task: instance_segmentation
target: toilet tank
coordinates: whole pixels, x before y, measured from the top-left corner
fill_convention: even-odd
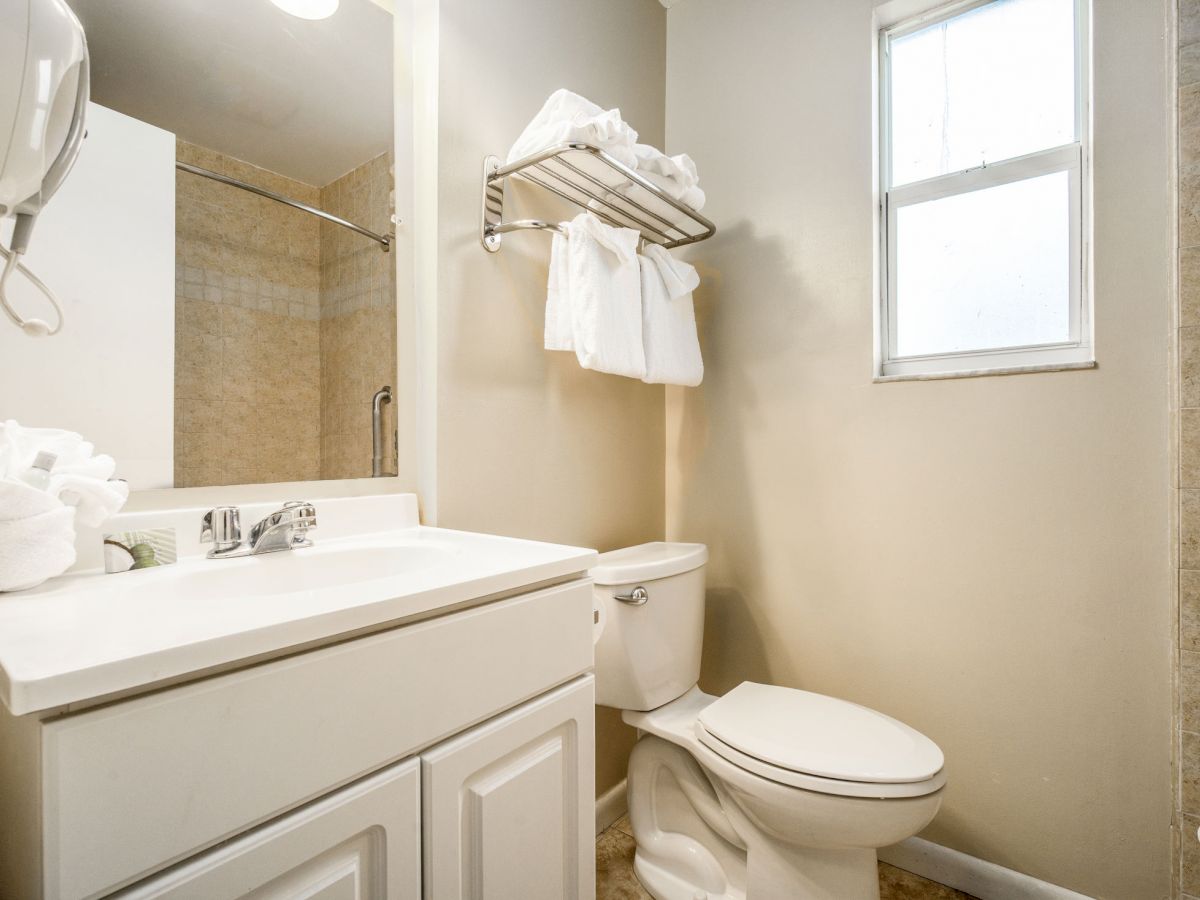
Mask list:
[[[644,711],[662,706],[687,692],[698,681],[704,627],[706,546],[702,544],[654,542],[601,554],[597,565],[592,569],[599,634],[595,647],[596,703],[620,709]]]

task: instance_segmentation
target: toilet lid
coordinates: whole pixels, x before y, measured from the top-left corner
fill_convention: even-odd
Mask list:
[[[943,768],[944,756],[936,744],[907,725],[868,708],[842,700],[797,689],[744,682],[699,713],[698,723],[711,735],[749,757],[792,772],[845,781],[872,783],[910,783],[929,780]]]

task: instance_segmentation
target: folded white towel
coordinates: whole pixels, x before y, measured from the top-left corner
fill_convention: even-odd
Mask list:
[[[573,333],[572,310],[570,292],[570,251],[568,237],[556,232],[552,236],[547,289],[547,300],[545,314],[545,333],[544,345],[547,350],[569,351],[575,349]]]
[[[97,526],[123,506],[128,496],[128,486],[123,482],[108,481],[114,474],[116,465],[111,456],[94,453],[94,446],[75,433],[59,429],[23,427],[11,420],[0,424],[0,481],[18,481],[30,468],[37,454],[42,451],[54,453],[57,458],[51,472],[45,493],[50,497],[76,508],[78,521],[87,526]]]
[[[698,171],[692,159],[686,154],[668,156],[653,146],[638,143],[634,148],[637,172],[663,190],[671,197],[698,211],[703,207],[706,201],[706,195],[699,185]]]
[[[638,133],[622,120],[619,109],[605,110],[583,97],[565,89],[558,89],[549,97],[542,108],[526,127],[510,149],[507,159],[508,164],[562,142],[585,142],[598,147],[631,168],[635,167],[637,161],[634,150]]]
[[[567,224],[568,273],[573,345],[579,362],[584,368],[640,379],[647,373],[643,347],[639,267],[636,250],[640,235],[635,229],[609,227],[592,214],[584,212]]]
[[[694,266],[673,257],[660,246],[650,244],[639,258],[642,301],[642,330],[646,367],[645,382],[698,386],[703,379],[703,364],[698,339],[691,293],[700,282]]]
[[[76,560],[74,522],[76,511],[49,494],[18,482],[0,481],[0,592],[22,590],[33,587],[66,571]]]

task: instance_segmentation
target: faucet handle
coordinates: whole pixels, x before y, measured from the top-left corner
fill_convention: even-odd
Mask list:
[[[288,512],[292,518],[300,518],[311,520],[308,524],[312,526],[316,526],[316,514],[315,507],[311,503],[304,501],[288,501],[283,504],[281,512]]]
[[[221,552],[237,547],[241,542],[240,515],[238,507],[222,506],[211,510],[203,516],[200,538],[200,542],[214,542],[214,552]]]
[[[315,508],[311,503],[303,501],[288,501],[283,506],[283,511],[289,512],[292,522],[292,541],[294,545],[303,546],[308,544],[307,532],[311,528],[317,527],[317,521]]]

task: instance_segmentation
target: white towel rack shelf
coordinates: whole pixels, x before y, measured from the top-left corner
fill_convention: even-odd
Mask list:
[[[610,225],[637,229],[645,240],[670,249],[704,240],[716,233],[713,223],[601,149],[586,143],[562,143],[504,166],[495,155],[484,159],[481,211],[480,240],[487,252],[497,252],[501,248],[502,234],[522,230],[562,231],[559,225],[537,219],[503,220],[505,181],[511,177],[523,179],[591,212]]]

